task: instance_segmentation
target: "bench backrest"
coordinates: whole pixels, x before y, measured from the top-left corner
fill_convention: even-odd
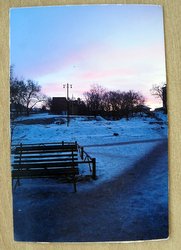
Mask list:
[[[14,162],[12,165],[14,169],[33,168],[48,168],[67,167],[73,167],[79,165],[74,161],[78,160],[78,153],[77,146],[76,144],[72,145],[61,145],[53,144],[51,145],[23,145],[17,146],[14,152],[15,153],[14,158]]]

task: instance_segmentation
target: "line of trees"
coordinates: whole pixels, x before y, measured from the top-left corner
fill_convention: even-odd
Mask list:
[[[117,119],[124,117],[128,118],[134,114],[141,111],[144,104],[145,104],[145,100],[144,96],[140,93],[132,90],[126,91],[110,91],[106,89],[99,85],[92,85],[91,89],[84,93],[84,100],[81,100],[80,98],[69,100],[72,107],[76,107],[76,114],[84,115],[101,115],[105,117],[111,117]],[[52,99],[42,94],[41,90],[41,86],[36,82],[32,80],[27,80],[19,79],[14,76],[14,69],[11,65],[10,72],[10,94],[11,112],[17,116],[23,114],[21,113],[29,115],[33,108],[39,103],[43,103],[42,107],[43,107],[46,111],[48,107],[51,111]],[[151,91],[150,89],[151,94],[163,101],[163,106],[166,111],[166,83],[161,85],[153,85]]]
[[[111,116],[115,118],[125,117],[127,118],[140,110],[140,106],[144,105],[145,101],[144,97],[141,93],[137,92],[131,90],[126,92],[126,91],[120,92],[122,91],[109,91],[103,88],[102,86],[98,85],[94,85],[90,90],[84,93],[85,100],[85,104],[90,115],[96,115]]]
[[[143,111],[143,106],[145,102],[145,98],[141,93],[131,90],[126,92],[126,91],[121,92],[120,90],[115,91],[111,91],[107,90],[99,85],[92,85],[91,89],[84,93],[84,100],[79,98],[75,99],[69,99],[69,114],[86,115],[93,115],[95,116],[100,115],[104,117],[115,119],[120,119],[118,118],[126,117],[127,119],[135,113]],[[55,108],[53,101],[52,99],[48,99],[47,106],[52,113]],[[56,107],[57,110],[59,110],[59,107]],[[62,111],[60,106],[60,113]]]

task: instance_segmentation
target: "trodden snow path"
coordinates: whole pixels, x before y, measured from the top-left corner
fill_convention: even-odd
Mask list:
[[[168,238],[168,174],[167,141],[160,142],[155,142],[155,147],[147,154],[133,164],[132,168],[102,183],[96,188],[82,192],[72,193],[66,192],[62,192],[61,188],[57,185],[51,188],[46,186],[36,188],[28,187],[19,187],[24,190],[20,192],[17,190],[14,194],[14,224],[15,240],[21,241],[62,242],[122,241]]]

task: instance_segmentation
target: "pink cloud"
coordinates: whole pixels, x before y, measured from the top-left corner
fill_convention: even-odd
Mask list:
[[[62,87],[61,84],[57,83],[50,83],[48,84],[44,84],[42,87],[42,92],[49,96],[56,96],[54,95],[58,96],[60,95],[62,91]]]
[[[77,76],[87,80],[98,78],[110,77],[114,75],[133,75],[139,73],[147,68],[150,69],[151,65],[154,66],[153,61],[157,64],[159,62],[164,60],[164,50],[162,46],[156,44],[150,47],[146,47],[124,48],[110,47],[110,44],[92,44],[74,52],[70,52],[63,58],[58,57],[51,61],[44,60],[44,62],[36,67],[30,67],[29,70],[30,76],[39,77],[44,76],[58,72],[64,71],[71,68],[75,70],[75,77],[78,70]],[[143,69],[139,69],[140,66]]]
[[[70,96],[74,95],[74,97],[82,97],[83,93],[90,89],[90,85],[97,83],[108,89],[112,89],[116,90],[119,89],[122,91],[132,89],[137,91],[141,91],[143,95],[147,97],[146,105],[159,106],[158,100],[153,98],[150,95],[149,91],[152,85],[158,81],[157,79],[161,79],[160,74],[164,75],[164,48],[161,46],[156,44],[148,47],[122,48],[111,47],[105,44],[95,44],[83,48],[73,53],[69,52],[63,60],[58,58],[54,61],[41,66],[42,82],[43,84],[42,91],[49,96],[66,96],[66,91],[62,87],[62,83],[68,82],[73,84],[73,89],[70,90]],[[39,73],[39,69],[37,69],[37,74]],[[41,77],[39,82],[41,85]]]
[[[123,75],[134,75],[136,72],[136,70],[132,69],[126,69],[120,68],[118,69],[113,69],[92,71],[88,71],[81,73],[80,72],[80,77],[85,80],[90,80],[101,79],[112,77]]]

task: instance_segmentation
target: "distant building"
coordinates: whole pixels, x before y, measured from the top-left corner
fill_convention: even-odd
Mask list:
[[[50,110],[52,113],[65,115],[69,110],[69,114],[71,115],[75,115],[79,114],[80,110],[79,111],[80,107],[80,106],[77,100],[72,100],[66,101],[68,100],[64,97],[53,97],[52,99],[51,110]]]
[[[66,114],[67,112],[67,99],[64,97],[53,97],[52,99],[51,110],[49,110],[53,113],[58,114]]]

